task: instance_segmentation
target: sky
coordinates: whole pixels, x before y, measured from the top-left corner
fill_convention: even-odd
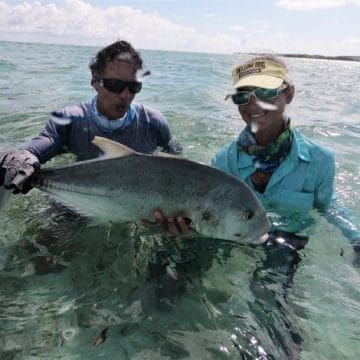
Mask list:
[[[130,41],[135,48],[178,51],[215,53],[256,52],[301,53],[333,56],[340,55],[360,55],[360,0],[120,0],[0,0],[0,40],[99,46],[103,46],[119,39]]]

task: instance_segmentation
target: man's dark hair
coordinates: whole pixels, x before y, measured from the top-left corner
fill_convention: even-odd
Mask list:
[[[106,65],[110,62],[118,58],[119,55],[124,54],[129,54],[129,61],[133,63],[136,69],[142,69],[143,61],[140,53],[133,48],[131,44],[122,40],[120,40],[102,49],[92,58],[90,62],[89,67],[93,75],[95,74],[99,76],[103,75],[105,71]]]

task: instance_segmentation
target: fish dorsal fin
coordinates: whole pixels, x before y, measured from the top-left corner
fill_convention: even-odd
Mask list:
[[[153,154],[160,157],[171,158],[182,158],[181,156],[173,154],[163,152],[159,151]]]
[[[96,136],[93,140],[92,143],[100,149],[104,154],[103,156],[108,157],[123,157],[128,156],[134,154],[136,154],[136,152],[128,147],[120,143],[110,140],[106,138]]]

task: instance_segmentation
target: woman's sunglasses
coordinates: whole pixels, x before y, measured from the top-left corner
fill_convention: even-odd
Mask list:
[[[250,103],[250,100],[252,95],[256,97],[257,99],[262,100],[269,100],[273,99],[277,97],[281,91],[287,88],[287,84],[282,84],[279,88],[271,89],[260,88],[260,87],[255,89],[251,91],[247,91],[241,90],[236,92],[235,94],[231,95],[232,101],[237,105],[246,105]]]
[[[142,86],[142,82],[134,81],[125,81],[117,79],[105,78],[100,78],[95,81],[99,81],[100,85],[104,87],[107,90],[114,93],[121,93],[127,88],[128,88],[129,92],[133,94],[139,93],[141,90]]]

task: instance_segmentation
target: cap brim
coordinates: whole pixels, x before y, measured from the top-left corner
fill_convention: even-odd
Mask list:
[[[269,89],[274,89],[280,87],[280,86],[284,81],[284,79],[272,76],[266,75],[253,75],[245,77],[244,77],[234,84],[234,88],[238,88],[250,86],[253,87],[259,87]]]

